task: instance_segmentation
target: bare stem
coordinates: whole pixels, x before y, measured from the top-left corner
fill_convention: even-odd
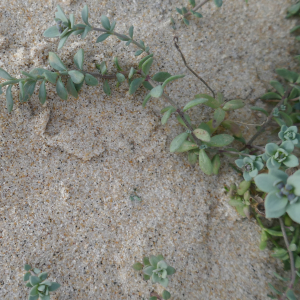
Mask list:
[[[282,218],[279,218],[281,228],[283,236],[290,259],[291,271],[292,274],[290,283],[289,284],[288,288],[292,289],[296,278],[295,266],[294,261],[294,257],[292,251],[291,252],[289,243],[285,229],[285,227]],[[281,300],[285,300],[286,298],[285,292],[280,299]]]
[[[203,2],[197,5],[192,9],[195,11],[196,11],[208,2],[211,0],[204,0]],[[192,14],[191,13],[191,12],[188,12],[182,16],[185,18],[187,17]]]
[[[244,153],[240,152],[231,151],[223,150],[216,150],[221,153],[226,153],[245,156],[251,157],[251,155],[249,154]]]
[[[169,96],[164,93],[163,92],[162,97],[165,99],[175,108],[176,108],[176,111],[182,119],[185,124],[190,131],[192,136],[195,141],[195,143],[199,146],[201,146],[201,141],[193,134],[194,129],[188,121],[185,116],[183,111],[180,108]],[[147,81],[154,87],[156,86],[154,81],[150,79]]]
[[[263,132],[264,132],[265,128],[271,123],[273,117],[273,113],[277,107],[278,108],[281,104],[282,105],[289,95],[292,89],[293,88],[289,88],[285,93],[282,98],[273,109],[269,116],[268,117],[266,121],[257,132],[249,141],[241,150],[241,151],[248,147],[246,146],[251,146],[251,145],[256,138]]]
[[[176,35],[173,40],[174,40],[174,44],[176,48],[180,54],[184,63],[184,64],[192,74],[198,78],[211,92],[214,98],[215,98],[215,94],[211,87],[196,73],[191,69],[187,63],[185,58],[178,44],[178,38]]]

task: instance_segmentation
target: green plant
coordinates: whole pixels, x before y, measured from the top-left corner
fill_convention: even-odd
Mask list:
[[[27,299],[32,300],[39,300],[37,299],[46,300],[50,300],[50,292],[53,292],[57,290],[60,286],[60,284],[56,282],[53,282],[47,279],[49,273],[45,272],[41,272],[38,268],[32,268],[29,264],[25,264],[24,268],[26,272],[24,275],[23,280],[27,281],[26,286],[31,288],[29,298]]]
[[[143,257],[143,263],[137,262],[133,264],[132,268],[137,271],[143,271],[143,277],[145,281],[151,279],[152,283],[158,283],[166,289],[170,280],[166,276],[173,275],[176,271],[174,268],[168,265],[165,261],[162,255],[156,256],[152,255],[149,257]],[[171,296],[168,291],[164,290],[162,294],[162,299],[169,299]],[[161,296],[157,295],[153,295],[149,300],[155,300]]]

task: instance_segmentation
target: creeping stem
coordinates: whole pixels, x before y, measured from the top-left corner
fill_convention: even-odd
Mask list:
[[[204,0],[203,2],[197,5],[192,9],[195,11],[196,11],[208,2],[211,0]],[[191,13],[191,12],[188,12],[182,16],[185,18],[187,17],[192,14]]]

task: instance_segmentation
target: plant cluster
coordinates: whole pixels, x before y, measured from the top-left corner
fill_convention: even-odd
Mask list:
[[[145,54],[136,65],[124,71],[120,65],[117,56],[113,59],[118,72],[109,75],[105,60],[95,65],[95,73],[84,71],[84,49],[79,49],[73,58],[75,67],[69,70],[55,53],[49,51],[49,64],[51,68],[35,68],[29,72],[20,71],[24,77],[16,78],[0,68],[0,77],[8,81],[0,83],[0,94],[6,85],[6,104],[8,112],[12,112],[15,101],[12,94],[13,85],[18,85],[20,103],[28,102],[38,86],[39,103],[44,104],[47,99],[46,85],[54,83],[58,96],[64,101],[70,96],[77,98],[84,83],[90,86],[95,86],[99,84],[98,78],[103,81],[103,91],[108,95],[112,95],[109,80],[116,80],[116,88],[127,80],[129,87],[129,94],[133,94],[142,86],[149,91],[141,104],[144,108],[152,98],[161,98],[169,104],[161,110],[161,122],[163,126],[174,113],[178,121],[185,130],[174,138],[170,145],[170,152],[187,153],[188,161],[192,164],[198,163],[201,170],[207,175],[218,174],[221,164],[222,155],[237,156],[236,164],[242,171],[244,180],[237,188],[234,184],[228,189],[230,196],[230,204],[234,206],[240,214],[249,218],[253,213],[262,229],[262,238],[261,249],[266,246],[266,241],[270,240],[275,245],[274,256],[283,260],[286,268],[291,268],[291,278],[285,291],[281,293],[271,286],[282,299],[296,299],[293,290],[294,284],[299,278],[299,255],[300,192],[299,188],[300,176],[299,170],[290,175],[286,173],[299,164],[295,149],[300,146],[300,136],[298,132],[300,117],[300,77],[298,73],[284,69],[276,69],[277,74],[282,77],[282,81],[270,81],[272,89],[260,98],[275,104],[271,112],[256,106],[250,108],[266,115],[266,121],[258,127],[256,133],[247,143],[237,121],[230,120],[230,112],[244,107],[245,103],[242,99],[225,100],[223,93],[215,93],[211,87],[189,67],[177,43],[179,38],[174,39],[176,48],[179,52],[185,65],[210,91],[212,95],[198,94],[182,108],[166,94],[165,87],[173,81],[183,78],[183,74],[173,75],[167,72],[150,73],[155,56],[142,40],[138,41],[134,39],[134,26],[130,27],[127,35],[116,32],[116,21],[108,19],[105,15],[101,16],[101,28],[94,27],[90,24],[88,7],[85,5],[81,13],[82,23],[75,24],[75,17],[71,13],[68,18],[58,4],[54,24],[43,33],[46,38],[59,38],[58,49],[61,49],[72,35],[79,35],[83,39],[92,31],[101,33],[95,43],[101,42],[114,35],[128,46],[132,44],[139,48],[135,53],[135,57]],[[136,270],[143,270],[145,280],[151,279],[153,283],[159,283],[166,288],[168,284],[168,276],[174,273],[175,269],[167,265],[163,257],[159,256],[144,257],[143,264],[137,263],[132,266]],[[49,299],[49,292],[60,285],[46,280],[47,274],[26,265],[24,280],[29,280],[27,285],[31,287],[30,300],[39,299]],[[199,105],[205,105],[213,110],[213,116],[208,122],[192,122],[187,112]],[[278,133],[278,139],[265,145],[253,145],[254,140],[265,131],[266,127],[272,127],[274,133]],[[177,8],[177,12],[183,16],[183,22],[188,25],[188,15],[202,16],[197,10],[210,0],[206,0],[196,6],[195,1],[189,0],[192,9]],[[280,227],[265,228],[260,219],[261,215],[270,218],[279,218]],[[300,5],[299,1],[288,10],[288,17],[299,15]],[[170,299],[170,293],[165,290],[162,296],[152,294],[151,299]],[[286,251],[276,239],[283,237],[287,249]],[[222,0],[213,0],[217,7],[222,6]],[[136,194],[132,194],[130,200],[141,200]],[[242,149],[230,147],[233,142],[237,145],[242,145]],[[282,216],[288,225],[283,225]],[[295,33],[300,27],[291,29]]]
[[[28,281],[26,284],[27,287],[31,288],[28,300],[50,300],[50,292],[53,292],[57,290],[60,286],[60,284],[56,282],[52,282],[51,280],[47,279],[49,273],[45,272],[40,272],[42,271],[37,268],[33,268],[29,265],[25,263],[24,269],[26,272],[24,275],[23,279],[25,282]]]
[[[143,257],[143,263],[137,262],[131,267],[137,271],[143,271],[143,277],[145,281],[151,279],[152,283],[158,283],[166,289],[169,283],[169,280],[167,276],[172,275],[177,271],[165,262],[164,257],[161,255],[156,256],[152,255],[149,257]],[[171,295],[167,290],[164,290],[161,297],[155,293],[150,293],[152,294],[149,300],[153,300],[162,299],[170,299]]]

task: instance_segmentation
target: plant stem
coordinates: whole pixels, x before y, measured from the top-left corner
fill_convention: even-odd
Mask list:
[[[241,151],[248,147],[246,146],[251,146],[251,145],[256,138],[260,135],[271,122],[273,117],[273,113],[275,110],[277,108],[284,103],[284,102],[288,97],[292,89],[293,88],[289,88],[285,93],[282,98],[273,109],[269,116],[268,117],[266,121],[257,132],[249,141],[241,150]]]
[[[150,297],[157,297],[158,300],[163,300],[163,298],[161,298],[161,296],[155,292],[151,292],[150,295]]]
[[[231,154],[240,155],[251,157],[251,155],[245,153],[232,151],[222,150],[215,150],[222,153],[227,153]]]
[[[282,219],[280,216],[279,220],[280,224],[287,250],[289,254],[290,259],[291,271],[292,274],[290,283],[289,284],[288,288],[292,289],[296,278],[295,267],[294,261],[294,257],[292,251],[291,252],[289,243],[285,229],[285,227]],[[285,293],[284,293],[281,298],[281,300],[283,300],[286,298]]]
[[[211,92],[214,98],[215,98],[215,94],[214,92],[208,84],[197,74],[191,69],[187,63],[185,58],[178,44],[178,37],[176,36],[172,39],[174,40],[174,44],[176,48],[180,54],[184,63],[184,64],[192,74],[198,78]]]
[[[165,99],[175,108],[176,108],[176,111],[182,119],[185,124],[190,131],[193,138],[198,146],[201,146],[201,141],[193,134],[194,129],[190,124],[186,118],[183,111],[180,108],[169,96],[164,93],[163,92],[162,97]],[[156,86],[154,81],[150,79],[148,79],[148,82],[154,87]]]
[[[116,79],[116,77],[117,79],[116,74],[108,75],[102,75],[101,73],[85,72],[83,73],[88,74],[89,74],[95,77],[100,77],[102,79],[108,79],[108,80],[112,79]],[[127,72],[117,72],[123,74],[124,76],[128,76],[129,73]]]
[[[192,9],[195,11],[196,11],[208,2],[211,0],[204,0],[203,2],[197,5]],[[192,14],[191,13],[191,12],[188,12],[182,16],[185,18],[187,17]]]

